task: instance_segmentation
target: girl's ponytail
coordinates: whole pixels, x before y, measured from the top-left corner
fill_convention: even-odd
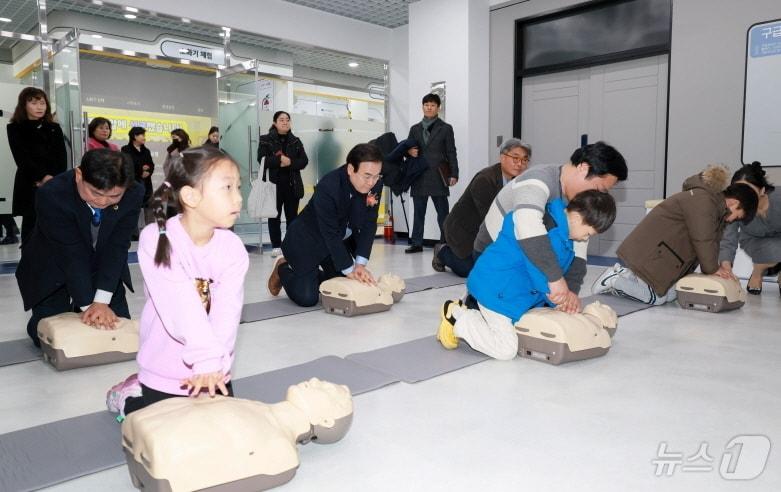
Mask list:
[[[179,199],[179,192],[183,187],[188,186],[194,187],[198,185],[211,167],[220,161],[227,160],[237,165],[227,154],[215,147],[209,146],[192,148],[182,151],[180,155],[172,159],[164,181],[161,186],[156,189],[152,197],[152,206],[159,233],[159,238],[154,260],[156,266],[170,267],[171,244],[167,236],[166,223],[169,204],[178,206],[182,213],[186,211],[184,206]]]
[[[162,184],[153,194],[152,200],[154,216],[159,230],[159,238],[155,255],[155,265],[170,267],[170,242],[167,236],[166,225],[166,211],[169,202],[173,200],[173,189],[170,183],[166,180]]]

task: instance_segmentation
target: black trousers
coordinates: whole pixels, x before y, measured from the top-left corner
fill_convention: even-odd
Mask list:
[[[53,316],[67,312],[80,312],[80,306],[74,306],[66,287],[62,287],[44,299],[32,308],[32,315],[27,325],[27,333],[31,338],[36,347],[40,347],[40,342],[37,335],[37,327],[40,320],[47,317]],[[120,280],[118,287],[113,294],[111,302],[109,306],[117,316],[130,319],[130,315],[125,294],[125,289],[123,284]]]
[[[277,218],[269,218],[268,223],[270,237],[273,248],[280,248],[282,243],[281,230],[281,216],[283,208],[288,228],[297,215],[300,199],[296,196],[295,191],[291,184],[287,183],[283,183],[276,186],[276,205],[278,213]]]
[[[142,392],[142,397],[131,397],[126,400],[124,408],[125,415],[141,409],[160,401],[172,398],[179,398],[186,397],[183,395],[176,395],[158,391],[141,384]],[[231,382],[229,382],[225,385],[228,391],[228,396],[233,397],[234,395]],[[221,394],[219,390],[217,394]]]
[[[469,274],[474,265],[475,260],[471,255],[466,258],[461,258],[457,256],[449,246],[446,243],[439,251],[438,257],[446,266],[450,267],[453,272],[460,277],[464,278],[468,277]]]
[[[12,214],[0,214],[0,235],[7,237],[16,237],[18,230],[16,225]],[[3,229],[5,230],[5,234],[1,234]]]
[[[306,307],[316,305],[319,301],[319,285],[326,280],[343,275],[340,271],[336,270],[330,255],[326,256],[319,260],[319,264],[314,263],[314,267],[309,268],[297,266],[295,254],[287,255],[291,248],[286,247],[284,251],[287,262],[279,268],[279,275],[286,294],[296,304]],[[345,240],[345,245],[351,255],[355,256],[356,246],[355,239],[351,236]],[[297,247],[296,254],[300,251]]]
[[[437,213],[437,220],[440,231],[440,241],[444,243],[444,222],[449,212],[449,204],[447,196],[413,196],[414,214],[413,225],[411,239],[411,244],[415,246],[422,246],[424,237],[424,231],[425,221],[428,199],[431,198]]]

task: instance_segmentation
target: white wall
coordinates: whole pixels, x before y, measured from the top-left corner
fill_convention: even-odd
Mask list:
[[[446,81],[446,91],[445,120],[453,126],[458,156],[460,180],[457,186],[451,188],[451,205],[455,202],[474,174],[487,165],[488,111],[488,49],[489,9],[488,0],[423,0],[410,4],[409,41],[409,123],[414,124],[422,118],[421,100],[424,95],[429,93],[433,82]],[[430,203],[426,220],[426,239],[438,239],[439,233],[433,208]]]
[[[697,172],[710,162],[723,162],[734,168],[739,165],[742,133],[746,32],[753,23],[781,18],[781,3],[777,0],[673,0],[673,12],[669,102],[668,152],[666,185],[668,194],[676,192],[686,177]],[[491,25],[490,139],[493,144],[497,135],[510,136],[513,125],[513,60],[515,44],[515,20],[550,13],[583,3],[577,0],[530,0],[519,4],[491,10]]]
[[[293,4],[279,0],[232,0],[219,5],[212,0],[191,0],[184,2],[177,0],[126,0],[123,4],[151,11],[176,16],[180,16],[208,23],[339,51],[386,60],[390,59],[391,44],[391,29]]]
[[[409,101],[409,29],[407,25],[392,29],[392,49],[389,67],[389,82],[391,98],[389,104],[390,131],[400,140],[406,137],[410,126]]]
[[[696,172],[709,162],[721,162],[735,168],[740,164],[742,133],[746,38],[747,29],[754,23],[781,18],[781,2],[777,0],[679,0],[673,2],[673,26],[671,56],[667,183],[668,194],[679,190],[683,179]]]
[[[18,83],[18,81],[13,75],[13,65],[9,63],[0,63],[0,82],[5,83]],[[6,108],[0,108],[1,110]]]

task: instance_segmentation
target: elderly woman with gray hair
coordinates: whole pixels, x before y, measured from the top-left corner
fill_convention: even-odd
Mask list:
[[[475,175],[458,201],[451,210],[444,223],[444,231],[445,243],[438,244],[434,249],[432,265],[435,271],[444,272],[447,266],[456,274],[464,278],[468,276],[474,264],[473,245],[481,224],[497,194],[505,184],[525,171],[528,167],[532,151],[531,146],[514,137],[505,141],[500,148],[500,158],[499,162],[482,170]]]

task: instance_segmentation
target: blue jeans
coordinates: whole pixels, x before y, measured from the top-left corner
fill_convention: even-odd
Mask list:
[[[440,242],[444,242],[444,222],[449,212],[449,204],[447,196],[413,196],[414,214],[411,242],[412,246],[422,246],[423,242],[425,219],[428,199],[431,198],[437,213],[437,220],[440,231]]]
[[[474,265],[474,260],[471,255],[464,259],[457,256],[446,243],[439,251],[438,258],[458,276],[464,278],[468,277],[469,274]]]

